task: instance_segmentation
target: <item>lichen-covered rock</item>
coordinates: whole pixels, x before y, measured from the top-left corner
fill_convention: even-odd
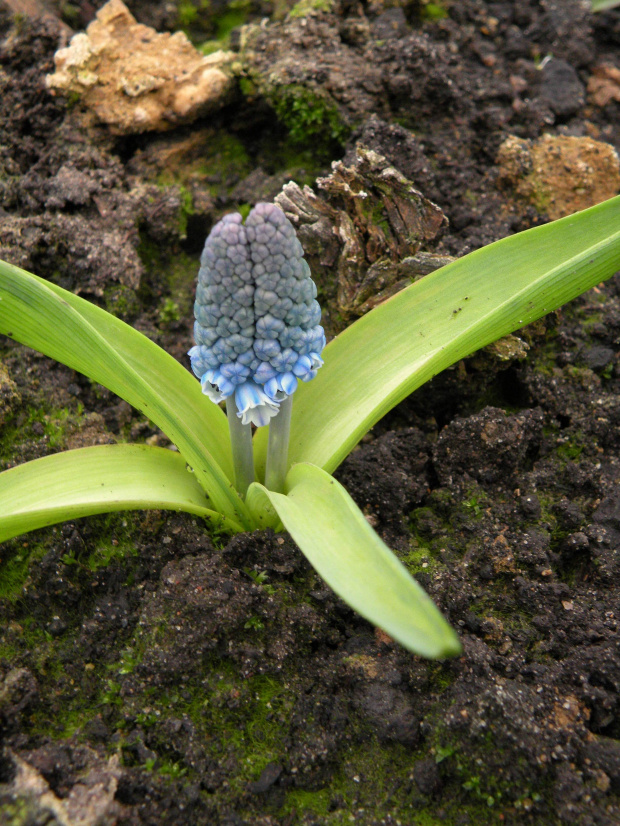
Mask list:
[[[115,132],[125,134],[167,130],[181,123],[186,123],[222,105],[231,89],[232,81],[225,69],[230,62],[230,54],[219,51],[208,56],[200,55],[183,32],[162,33],[138,23],[121,0],[110,0],[99,12],[85,33],[75,34],[67,48],[60,49],[55,56],[56,72],[46,77],[50,91],[78,95],[86,107]]]
[[[595,67],[589,79],[587,88],[589,101],[596,106],[603,107],[613,101],[620,103],[620,68],[609,63],[601,63]]]
[[[329,298],[335,292],[338,312],[347,320],[361,315],[420,276],[449,263],[450,257],[421,253],[422,247],[438,238],[448,222],[441,209],[421,194],[411,182],[378,153],[358,145],[355,164],[347,166],[342,162],[333,162],[330,176],[317,179],[317,186],[323,191],[320,197],[308,185],[301,189],[294,181],[286,185],[276,201],[296,227],[314,276]]]
[[[514,191],[516,196],[527,201],[554,220],[597,204],[616,195],[620,189],[620,161],[614,147],[609,144],[586,137],[544,135],[539,140],[531,141],[511,136],[501,145],[497,158],[500,184]]]
[[[77,746],[64,750],[64,761],[60,761],[58,748],[53,744],[48,747],[44,746],[28,755],[28,760],[9,752],[5,757],[12,777],[8,783],[0,781],[0,805],[5,826],[23,826],[27,824],[56,824],[64,826],[99,826],[116,823],[122,807],[116,802],[115,797],[121,772],[117,755],[106,761],[89,748]],[[48,782],[60,769],[64,768],[77,775],[68,795],[58,795],[57,784],[52,783],[53,789]]]
[[[351,48],[341,37],[337,17],[328,13],[317,15],[293,17],[281,23],[247,26],[242,33],[240,60],[246,79],[246,90],[252,88],[269,102],[295,142],[327,145],[342,144],[355,123],[361,120],[364,112],[375,110],[379,105],[381,114],[388,113],[385,101],[381,102],[382,92],[381,68],[365,59],[362,49]]]
[[[297,6],[284,22],[247,26],[241,35],[240,63],[245,79],[244,92],[257,92],[269,102],[294,141],[329,148],[343,143],[353,128],[363,123],[370,111],[387,120],[400,109],[403,102],[418,107],[418,117],[422,118],[427,107],[448,115],[467,104],[468,96],[460,93],[461,77],[453,70],[454,58],[442,43],[434,43],[423,31],[410,32],[403,10],[393,8],[383,11],[381,3],[371,4],[350,14],[327,3],[309,2]]]

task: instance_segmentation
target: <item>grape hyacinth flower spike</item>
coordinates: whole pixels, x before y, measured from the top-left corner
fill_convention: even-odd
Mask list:
[[[202,253],[196,297],[194,333],[196,344],[189,352],[193,372],[200,379],[203,392],[216,404],[226,399],[237,487],[243,495],[254,478],[250,424],[259,427],[270,424],[266,485],[272,489],[282,489],[285,471],[292,396],[299,381],[310,381],[322,364],[321,353],[325,343],[315,285],[292,224],[276,205],[260,202],[250,213],[244,225],[239,214],[227,214],[211,231]]]

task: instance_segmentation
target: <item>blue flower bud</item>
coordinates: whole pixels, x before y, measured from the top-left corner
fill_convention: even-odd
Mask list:
[[[286,326],[283,321],[268,314],[257,320],[256,327],[256,336],[259,338],[269,339],[281,337],[286,333]]]
[[[267,362],[262,362],[253,375],[253,380],[259,384],[266,384],[269,380],[274,378],[277,374],[277,371]]]
[[[298,380],[307,381],[314,377],[322,362],[320,354],[325,344],[325,337],[320,322],[321,310],[315,299],[316,289],[294,229],[282,211],[272,204],[260,203],[250,213],[244,226],[240,214],[227,215],[211,230],[202,254],[196,295],[194,336],[197,345],[189,351],[193,371],[200,379],[204,393],[216,403],[234,394],[239,416],[245,424],[265,425],[277,413],[279,403],[296,390]]]
[[[250,370],[238,362],[234,362],[222,366],[220,372],[222,376],[236,386],[244,383],[250,374]]]
[[[290,348],[287,348],[282,351],[275,357],[270,360],[270,362],[276,369],[280,373],[286,373],[291,371],[298,358],[298,354]]]
[[[269,338],[270,339],[257,339],[254,343],[254,351],[257,357],[264,361],[268,361],[279,356],[281,349],[280,345],[277,340]]]

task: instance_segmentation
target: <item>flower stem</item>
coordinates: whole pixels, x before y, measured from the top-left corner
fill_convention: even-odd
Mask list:
[[[251,424],[243,425],[238,415],[234,394],[226,399],[226,405],[232,449],[235,480],[235,486],[241,497],[245,498],[249,486],[254,480],[254,468]]]
[[[281,402],[278,414],[270,421],[266,464],[265,485],[269,490],[277,492],[284,492],[284,485],[287,472],[290,425],[293,397],[289,396]]]

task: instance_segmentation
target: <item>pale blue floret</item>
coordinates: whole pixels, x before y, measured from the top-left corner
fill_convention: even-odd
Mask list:
[[[266,395],[262,387],[253,382],[246,382],[238,387],[235,392],[235,401],[238,411],[238,415],[242,420],[242,424],[254,424],[258,427],[267,425],[272,417],[276,416],[280,405]]]
[[[287,372],[279,374],[265,383],[264,388],[266,394],[272,399],[280,401],[287,396],[292,394],[297,389],[297,379],[292,372]]]
[[[293,227],[280,209],[271,204],[262,203],[253,208],[244,226],[240,215],[226,215],[213,229],[203,249],[196,296],[194,333],[196,344],[189,352],[194,373],[200,378],[203,392],[216,403],[234,395],[238,413],[244,424],[265,425],[278,411],[280,402],[295,391],[299,380],[310,381],[322,363],[320,354],[325,344],[315,286]]]

